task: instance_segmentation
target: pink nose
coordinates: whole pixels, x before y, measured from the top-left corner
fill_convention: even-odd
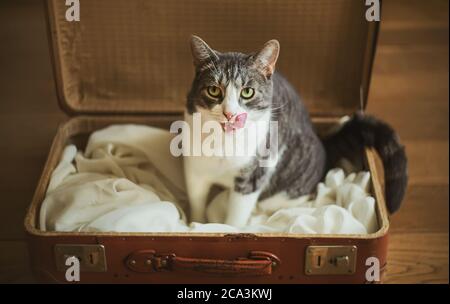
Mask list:
[[[223,112],[223,113],[228,120],[229,120],[235,115],[233,113],[229,112]]]

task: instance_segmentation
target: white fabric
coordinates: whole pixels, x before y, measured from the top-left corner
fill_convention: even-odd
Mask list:
[[[259,202],[246,227],[240,229],[219,223],[225,220],[227,191],[220,192],[207,207],[208,224],[194,223],[187,224],[185,213],[188,209],[183,176],[182,158],[173,157],[169,150],[169,143],[174,136],[167,131],[151,127],[136,125],[114,125],[93,133],[88,142],[85,152],[78,151],[72,144],[66,147],[59,164],[53,173],[40,213],[40,229],[46,231],[105,231],[128,232],[277,232],[323,234],[363,234],[375,232],[377,228],[375,201],[367,192],[371,174],[367,172],[351,173],[346,177],[342,169],[329,170],[324,182],[319,184],[315,195],[309,195],[294,199],[290,199],[283,193]]]

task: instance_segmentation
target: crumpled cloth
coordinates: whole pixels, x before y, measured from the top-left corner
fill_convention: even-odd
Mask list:
[[[172,156],[169,149],[171,139],[175,135],[161,129],[139,125],[113,125],[104,129],[94,132],[90,137],[84,152],[80,151],[73,145],[68,145],[64,150],[60,162],[52,174],[45,199],[40,210],[40,229],[46,231],[161,232],[215,232],[232,233],[236,232],[259,233],[267,232],[275,233],[326,234],[363,234],[372,233],[378,230],[374,198],[368,194],[370,172],[362,172],[346,174],[342,168],[333,169],[328,172],[324,181],[318,184],[316,193],[291,200],[283,192],[259,202],[245,228],[238,228],[223,224],[226,214],[227,190],[220,192],[207,207],[207,216],[209,223],[188,223],[186,214],[190,214],[184,181],[182,158]]]

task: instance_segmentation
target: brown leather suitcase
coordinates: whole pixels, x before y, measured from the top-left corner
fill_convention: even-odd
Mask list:
[[[58,130],[33,199],[25,219],[33,270],[38,280],[46,282],[65,282],[65,259],[73,255],[81,261],[81,283],[361,283],[372,281],[367,277],[372,257],[378,258],[381,274],[386,268],[389,221],[384,201],[382,183],[374,152],[368,148],[365,152],[367,168],[372,174],[371,190],[377,203],[378,232],[366,235],[242,234],[128,233],[44,232],[37,228],[40,205],[43,201],[51,173],[57,164],[65,145],[70,142],[82,148],[91,132],[110,124],[139,123],[167,128],[173,120],[180,119],[193,71],[188,41],[191,34],[198,34],[217,50],[239,50],[250,53],[269,39],[276,38],[281,42],[281,54],[277,67],[300,92],[309,109],[318,130],[324,132],[333,127],[341,117],[365,106],[367,98],[378,27],[377,22],[368,22],[365,17],[367,8],[362,1],[332,0],[229,1],[121,0],[80,1],[80,21],[67,22],[65,0],[48,0],[46,4],[56,83],[60,104],[70,117]]]

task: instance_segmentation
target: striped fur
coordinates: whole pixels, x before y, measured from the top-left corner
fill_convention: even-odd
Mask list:
[[[245,224],[256,201],[283,191],[292,198],[311,193],[329,168],[336,165],[339,159],[346,158],[361,164],[362,149],[366,145],[375,147],[382,157],[386,172],[386,193],[389,210],[394,211],[398,209],[406,188],[406,157],[395,133],[388,125],[372,117],[357,114],[335,134],[331,135],[322,142],[314,131],[308,112],[297,93],[287,80],[274,70],[279,48],[278,41],[269,41],[259,53],[251,54],[231,53],[220,53],[211,49],[204,41],[197,37],[193,37],[191,44],[196,72],[187,100],[186,115],[188,122],[193,113],[199,112],[207,114],[208,119],[224,120],[222,113],[223,102],[230,102],[225,95],[213,99],[205,93],[205,88],[212,85],[220,87],[225,94],[231,86],[237,90],[243,87],[253,87],[256,92],[254,97],[248,101],[238,97],[237,103],[241,111],[247,111],[251,120],[257,121],[262,120],[278,122],[278,144],[279,158],[274,168],[265,168],[258,165],[259,155],[243,160],[239,165],[220,160],[185,158],[185,172],[194,220],[203,221],[208,189],[215,183],[230,188],[230,209],[226,223],[241,226]],[[211,171],[211,166],[217,166],[217,170]],[[198,189],[204,185],[203,191]]]
[[[362,156],[364,147],[372,147],[376,149],[383,163],[385,174],[385,193],[388,210],[392,213],[399,209],[406,190],[408,177],[407,160],[405,150],[394,130],[386,123],[374,117],[358,112],[347,122],[342,127],[338,132],[324,139],[324,143],[327,151],[329,167],[335,166],[342,157],[349,160],[354,164],[361,169],[363,162]]]

